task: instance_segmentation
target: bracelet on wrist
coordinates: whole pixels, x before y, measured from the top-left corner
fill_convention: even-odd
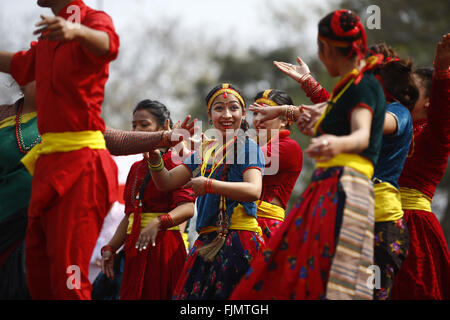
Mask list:
[[[171,216],[168,213],[158,216],[158,220],[160,221],[160,230],[165,230],[169,228],[174,226],[174,223]]]
[[[158,163],[155,164],[150,161],[150,159],[147,159],[148,168],[151,170],[149,171],[158,172],[163,170],[165,166],[164,165],[164,161],[161,156],[159,156]]]
[[[107,252],[111,252],[113,255],[117,255],[116,254],[117,249],[116,249],[110,245],[106,245],[101,248],[101,254],[103,257],[103,253],[109,251]]]

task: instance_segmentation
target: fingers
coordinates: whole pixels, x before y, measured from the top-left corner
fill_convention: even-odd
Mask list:
[[[297,56],[296,60],[300,67],[301,66],[304,64],[304,63],[299,56],[298,58]]]
[[[182,187],[185,188],[191,188],[193,184],[192,177],[189,182],[188,182]]]
[[[170,120],[168,119],[167,118],[164,124],[164,130],[169,131],[170,129]]]
[[[141,234],[138,239],[136,243],[136,244],[135,248],[139,250],[137,251],[142,251],[147,249],[148,244],[150,241],[150,237],[145,235],[141,233]]]

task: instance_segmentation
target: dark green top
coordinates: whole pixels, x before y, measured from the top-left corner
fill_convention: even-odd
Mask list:
[[[368,148],[358,154],[369,159],[375,166],[377,162],[381,146],[386,106],[384,93],[380,84],[371,72],[366,72],[360,82],[356,86],[353,82],[332,107],[323,120],[319,127],[317,135],[325,134],[325,133],[338,136],[342,136],[351,134],[351,113],[355,107],[360,106],[365,107],[371,110],[373,114],[370,139]]]
[[[28,206],[31,194],[32,177],[20,161],[24,155],[19,149],[16,137],[16,127],[14,123],[13,125],[0,128],[0,217],[0,222],[9,216]],[[24,144],[29,147],[35,140],[38,134],[36,119],[37,119],[36,116],[21,125]]]

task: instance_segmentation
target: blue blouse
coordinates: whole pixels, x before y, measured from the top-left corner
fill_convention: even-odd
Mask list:
[[[245,148],[237,146],[237,157],[233,157],[233,148],[231,151],[227,161],[217,167],[211,175],[211,179],[223,180],[224,169],[228,166],[231,166],[225,181],[232,182],[243,182],[243,175],[246,170],[253,168],[258,168],[263,173],[265,165],[264,156],[259,146],[254,140],[247,138],[245,141]],[[214,194],[206,194],[197,198],[197,220],[196,229],[198,232],[201,228],[209,226],[216,226],[219,210],[219,205],[220,195]],[[256,217],[257,208],[255,202],[244,202],[226,198],[226,212],[230,219],[234,208],[240,204],[244,207],[248,215]],[[202,164],[202,160],[197,150],[188,158],[184,161],[184,165],[192,172],[194,177],[200,176],[200,168]],[[208,164],[206,168],[206,176],[210,175],[212,165]]]

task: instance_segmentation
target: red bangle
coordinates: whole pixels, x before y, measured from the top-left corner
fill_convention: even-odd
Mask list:
[[[106,251],[112,252],[113,255],[117,254],[116,253],[116,249],[110,245],[106,245],[102,247],[101,250],[101,254],[103,257],[103,253]]]
[[[161,230],[165,230],[169,228],[174,226],[174,223],[171,217],[167,212],[166,214],[165,214],[158,216],[158,218],[161,224],[160,223],[160,228]]]

